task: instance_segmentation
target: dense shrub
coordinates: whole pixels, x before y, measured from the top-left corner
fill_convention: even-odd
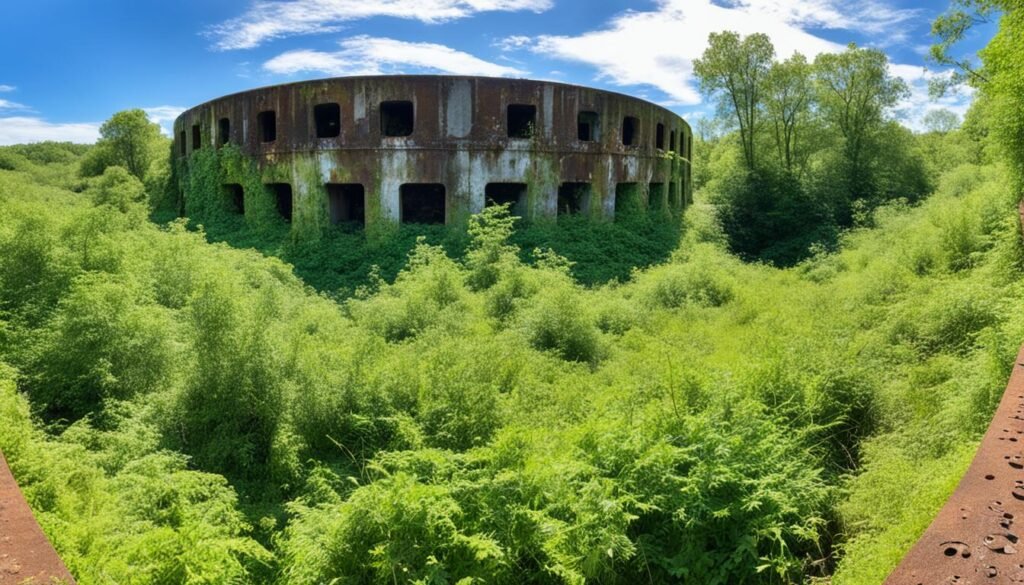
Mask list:
[[[728,253],[720,208],[695,204],[677,228],[637,208],[604,225],[569,217],[557,226],[518,226],[499,208],[472,219],[469,237],[444,229],[398,230],[390,241],[341,232],[314,243],[288,237],[283,226],[240,218],[209,228],[248,236],[259,249],[308,261],[298,273],[313,274],[334,253],[363,272],[343,291],[329,274],[313,288],[278,258],[214,243],[186,219],[158,227],[143,218],[137,180],[112,167],[102,176],[71,184],[75,161],[36,163],[26,157],[24,169],[0,171],[0,363],[0,443],[46,531],[81,582],[422,582],[573,583],[598,582],[793,583],[825,575],[838,561],[837,584],[884,576],[956,482],[999,397],[1024,329],[1018,310],[1024,255],[1015,208],[998,171],[955,169],[932,198],[860,208],[857,226],[792,269],[745,263]],[[599,271],[613,281],[589,289],[579,279]],[[537,234],[564,229],[550,247]],[[663,252],[667,263],[644,267]]]

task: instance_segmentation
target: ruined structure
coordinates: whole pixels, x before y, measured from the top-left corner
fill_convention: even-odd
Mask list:
[[[631,205],[666,211],[683,208],[691,200],[690,163],[693,136],[687,123],[673,112],[645,101],[615,93],[552,82],[457,76],[389,76],[337,78],[294,83],[252,90],[219,98],[186,111],[175,121],[175,147],[186,208],[202,189],[217,189],[221,211],[243,213],[249,222],[262,208],[291,222],[291,232],[319,231],[344,221],[370,226],[400,223],[457,223],[493,203],[510,203],[514,213],[530,220],[553,219],[562,214],[582,213],[594,218],[614,219],[616,210]],[[245,165],[221,163],[216,186],[187,178],[197,153],[225,151],[230,144],[237,148]]]

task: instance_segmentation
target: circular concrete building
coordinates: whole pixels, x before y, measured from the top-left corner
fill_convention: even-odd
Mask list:
[[[186,210],[197,189],[211,186],[186,179],[204,149],[206,158],[231,151],[244,165],[221,163],[217,182],[224,211],[252,215],[259,209],[273,210],[300,231],[329,229],[332,224],[354,222],[369,226],[391,223],[458,223],[492,203],[510,203],[514,213],[532,221],[577,213],[608,219],[630,202],[656,210],[680,209],[690,202],[691,129],[682,118],[663,107],[621,94],[552,82],[497,78],[445,76],[387,76],[322,79],[261,88],[218,98],[184,112],[175,122],[175,148]]]

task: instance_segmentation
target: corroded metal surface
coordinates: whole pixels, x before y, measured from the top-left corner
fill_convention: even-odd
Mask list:
[[[1021,349],[1001,402],[970,466],[955,491],[927,530],[886,581],[887,585],[964,585],[1024,583],[1024,542],[1020,542],[1024,526],[1024,348]]]
[[[327,79],[260,88],[219,98],[186,111],[175,121],[175,153],[184,161],[197,149],[218,148],[225,138],[258,162],[265,183],[289,182],[295,190],[296,223],[323,221],[328,214],[317,209],[327,197],[324,183],[357,183],[366,187],[366,225],[380,221],[401,221],[400,185],[408,183],[443,184],[446,189],[446,215],[449,223],[485,207],[485,185],[499,181],[527,184],[527,194],[520,209],[528,219],[556,216],[559,185],[571,182],[589,183],[593,187],[584,213],[607,218],[614,216],[616,187],[621,183],[637,183],[642,204],[648,204],[650,185],[665,185],[665,197],[649,203],[682,209],[691,199],[689,158],[693,135],[687,123],[675,113],[649,102],[616,93],[551,82],[458,76],[382,76]],[[397,101],[412,102],[415,123],[409,136],[385,136],[382,127],[382,104]],[[528,139],[510,136],[508,106],[520,104],[536,108]],[[338,104],[341,122],[336,137],[318,138],[315,105]],[[268,142],[260,132],[260,113],[270,111],[276,115],[276,137]],[[580,114],[593,113],[596,124],[594,140],[580,140]],[[635,144],[623,144],[625,118],[637,119]],[[227,123],[228,136],[219,137],[221,125]]]
[[[74,580],[35,520],[14,479],[4,458],[0,452],[0,585],[65,583],[73,584]]]

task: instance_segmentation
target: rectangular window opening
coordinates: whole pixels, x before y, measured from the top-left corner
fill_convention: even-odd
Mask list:
[[[508,204],[510,213],[517,216],[522,216],[527,198],[527,193],[528,187],[526,183],[488,183],[485,188],[485,206],[489,207],[492,206]]]
[[[362,184],[356,183],[352,184],[327,184],[330,224],[335,225],[350,223],[357,224],[361,227],[365,225],[365,190]]]
[[[596,112],[590,111],[582,111],[578,113],[578,140],[586,142],[600,142],[599,116]]]
[[[621,139],[624,146],[634,146],[637,144],[639,125],[639,118],[628,116],[623,119]]]
[[[263,111],[258,114],[257,119],[257,123],[259,130],[259,134],[261,142],[266,143],[272,142],[276,140],[276,111]]]
[[[616,215],[633,212],[639,210],[641,206],[640,193],[640,184],[631,182],[629,183],[618,183],[616,186],[614,207]]]
[[[569,215],[578,214],[590,208],[591,184],[583,182],[567,182],[561,184],[558,191],[557,212],[558,215]]]
[[[230,118],[221,118],[218,122],[218,144],[221,146],[228,144],[230,137]]]
[[[179,147],[181,156],[185,156],[187,153],[186,133],[184,130],[179,132]]]
[[[446,220],[446,192],[444,184],[418,183],[410,183],[401,185],[400,189],[401,223],[436,224],[444,224]]]
[[[659,122],[656,126],[655,147],[660,150],[664,150],[665,142],[665,126]]]
[[[198,150],[202,147],[201,132],[201,126],[197,124],[192,126],[192,146],[193,150]]]
[[[516,104],[510,104],[507,108],[507,130],[508,136],[512,138],[527,139],[532,138],[536,131],[536,106],[532,105]]]
[[[651,211],[659,211],[664,210],[667,206],[665,184],[660,182],[656,183],[649,183],[648,188],[648,206]]]
[[[692,135],[687,137],[687,144],[684,155],[687,159],[691,158],[692,152]]]
[[[277,209],[282,218],[287,222],[292,221],[293,199],[293,195],[292,186],[287,183],[274,183],[266,185],[275,195]]]
[[[670,133],[669,151],[674,153],[676,150],[676,131],[672,130]]]
[[[240,214],[244,214],[244,188],[239,184],[226,184],[222,186],[225,201],[229,209]]]
[[[314,114],[317,138],[333,138],[340,135],[340,105],[336,103],[326,103],[314,106]]]
[[[381,131],[383,136],[388,137],[404,137],[412,134],[414,126],[414,107],[412,101],[388,101],[381,103],[380,107],[381,123]]]

